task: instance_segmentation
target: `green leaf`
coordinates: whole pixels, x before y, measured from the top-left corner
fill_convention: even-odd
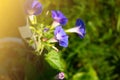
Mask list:
[[[91,67],[90,66],[88,74],[91,76],[91,80],[99,80],[95,70]]]
[[[52,67],[55,69],[57,69],[61,71],[64,71],[65,67],[64,61],[62,59],[60,53],[57,52],[53,50],[51,51],[47,54],[46,53],[45,59],[50,65]]]
[[[86,80],[90,77],[87,78],[87,75],[83,72],[78,72],[80,73],[77,73],[73,76],[72,80]]]
[[[118,16],[117,27],[117,31],[120,31],[120,13]]]
[[[99,80],[94,69],[93,68],[89,68],[89,72],[79,72],[74,75],[72,79],[73,80]]]
[[[95,76],[93,76],[87,73],[81,72],[80,73],[76,73],[73,77],[72,80],[97,80],[99,79]]]

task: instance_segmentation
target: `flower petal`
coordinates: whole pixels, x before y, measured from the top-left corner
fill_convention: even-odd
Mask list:
[[[77,32],[80,37],[80,38],[84,38],[84,37],[86,33],[85,25],[83,21],[81,19],[77,19],[76,23],[76,27],[79,27],[79,31]]]
[[[56,16],[57,17],[56,11],[51,10],[53,11],[51,11],[52,15],[52,17],[54,20]]]
[[[55,19],[53,20],[58,22],[62,25],[65,25],[68,21],[68,20],[64,15],[62,12],[56,10],[52,10],[51,12],[52,14],[52,18]]]
[[[54,35],[57,35],[60,31],[61,29],[62,31],[62,27],[61,26],[57,26],[54,31]]]
[[[62,28],[62,26],[57,26],[55,29],[54,33],[56,40],[58,40],[60,46],[65,47],[69,46],[68,45],[68,36],[67,35]]]
[[[77,19],[76,22],[76,26],[85,26],[84,22],[80,19]]]
[[[59,45],[63,47],[67,47],[68,45],[68,36],[67,35],[64,37],[65,38],[59,41]]]
[[[42,11],[42,7],[41,3],[37,0],[26,0],[25,5],[25,12],[29,15],[39,15]]]
[[[66,18],[62,18],[60,21],[61,26],[62,25],[66,25],[66,24],[68,21],[68,19]]]

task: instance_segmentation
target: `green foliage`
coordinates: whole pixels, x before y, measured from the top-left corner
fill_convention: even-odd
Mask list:
[[[60,8],[67,16],[69,19],[69,23],[66,28],[69,28],[74,26],[75,24],[75,20],[78,18],[82,18],[85,22],[86,24],[87,34],[85,38],[86,39],[81,40],[76,34],[70,34],[71,37],[69,39],[69,46],[67,49],[63,50],[63,53],[65,53],[63,56],[65,60],[68,64],[68,70],[66,71],[71,72],[68,74],[70,78],[71,77],[74,76],[74,72],[76,75],[84,75],[81,73],[76,73],[79,69],[80,72],[82,67],[83,69],[87,64],[91,64],[92,66],[95,70],[100,80],[119,80],[120,71],[118,67],[120,67],[119,63],[120,61],[119,52],[120,54],[120,37],[119,39],[120,33],[119,27],[120,21],[120,16],[119,18],[120,12],[120,4],[119,6],[120,1],[118,0],[111,0],[107,1],[103,0],[92,0],[94,1],[88,0],[66,0],[68,1],[67,5],[62,4],[64,5],[61,6],[65,8]],[[86,79],[81,79],[84,80]]]
[[[51,51],[47,54],[45,56],[46,61],[55,69],[62,71],[66,70],[65,69],[65,65],[64,62],[61,58],[61,57],[60,53],[57,52],[53,50]]]
[[[86,26],[86,37],[82,40],[75,34],[68,34],[70,35],[69,40],[69,47],[65,49],[61,52],[62,56],[54,51],[50,51],[47,55],[46,53],[46,58],[45,58],[50,65],[54,68],[65,72],[66,74],[66,79],[69,80],[116,80],[120,80],[120,68],[119,70],[120,64],[120,37],[120,0],[73,0],[61,0],[63,1],[57,0],[50,0],[52,1],[45,0],[41,0],[43,4],[45,9],[41,15],[40,14],[38,22],[44,21],[44,19],[43,14],[46,13],[47,10],[58,9],[60,10],[68,17],[69,21],[66,27],[65,28],[67,29],[75,26],[75,21],[77,18],[81,18],[85,22]],[[64,61],[61,60],[60,57],[64,57]],[[51,22],[51,17],[50,20],[45,20],[47,22]],[[87,68],[88,64],[92,65],[89,68],[88,66]],[[50,13],[49,15],[46,17],[50,17]],[[44,73],[45,75],[48,73]],[[66,63],[68,64],[63,64]]]
[[[89,68],[89,71],[87,72],[79,72],[74,75],[72,79],[73,80],[99,80],[94,69],[93,68]]]

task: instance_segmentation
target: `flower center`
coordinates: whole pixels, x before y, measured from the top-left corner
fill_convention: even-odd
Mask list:
[[[61,40],[62,38],[61,34],[57,34],[56,37],[58,40]]]

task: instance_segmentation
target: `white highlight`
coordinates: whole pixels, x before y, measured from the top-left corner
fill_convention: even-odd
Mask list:
[[[53,21],[52,26],[54,28],[60,25],[60,23],[56,21]]]
[[[79,28],[81,27],[73,27],[75,28],[71,28],[65,31],[66,32],[77,33],[82,36],[84,35],[79,31]]]

